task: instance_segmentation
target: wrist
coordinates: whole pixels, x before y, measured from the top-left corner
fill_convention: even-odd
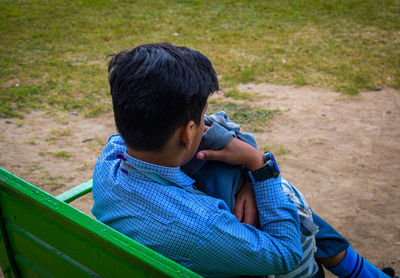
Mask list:
[[[250,153],[249,159],[248,163],[245,164],[246,168],[251,171],[254,171],[264,166],[265,162],[266,162],[263,154],[257,150],[255,148],[255,151]]]
[[[255,170],[248,169],[250,170],[247,173],[249,179],[251,183],[255,184],[256,182],[261,181],[272,178],[276,178],[280,176],[280,171],[275,159],[271,152],[265,152],[263,156],[265,159],[265,164],[261,167]]]

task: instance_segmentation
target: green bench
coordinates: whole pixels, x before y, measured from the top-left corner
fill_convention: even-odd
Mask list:
[[[12,174],[0,167],[0,266],[5,277],[111,277],[115,278],[124,277],[202,277],[193,272],[83,213],[67,204],[73,200],[91,191],[92,184],[91,180],[55,197]]]

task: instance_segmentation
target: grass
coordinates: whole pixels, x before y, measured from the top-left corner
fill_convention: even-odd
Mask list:
[[[400,2],[396,0],[337,0],[327,1],[313,0],[253,1],[249,0],[231,1],[93,1],[0,1],[0,113],[0,117],[22,117],[25,112],[31,109],[39,109],[75,111],[91,117],[111,110],[106,71],[106,55],[144,43],[164,41],[193,48],[202,52],[211,59],[220,77],[222,87],[233,87],[239,83],[260,82],[324,87],[354,95],[361,90],[380,88],[384,86],[400,87]]]
[[[32,145],[36,145],[36,141],[32,140],[30,140],[29,139],[28,144]]]
[[[253,100],[256,98],[257,94],[257,93],[246,92],[242,92],[235,88],[233,88],[225,93],[224,96],[229,97],[235,100]]]
[[[280,110],[261,109],[253,107],[247,104],[237,104],[232,102],[226,101],[214,100],[210,100],[209,105],[207,110],[207,114],[212,114],[221,111],[225,111],[229,116],[231,120],[241,125],[245,131],[254,132],[260,132],[264,131],[263,127],[265,127],[268,122],[276,113],[280,113]]]
[[[282,146],[283,145],[278,146],[272,145],[274,146],[265,145],[260,147],[260,150],[272,152],[273,154],[278,156],[283,155],[290,153],[290,150]]]
[[[64,150],[60,150],[62,151],[59,151],[55,153],[54,154],[55,157],[60,158],[64,158],[62,159],[66,160],[72,156],[71,154]]]
[[[66,136],[71,135],[71,130],[67,129],[61,130],[56,129],[52,129],[50,133],[51,135],[58,136]]]
[[[23,117],[19,111],[26,111],[26,108],[42,108],[42,102],[44,95],[45,90],[40,88],[29,85],[22,87],[18,86],[6,87],[1,88],[0,99],[0,117],[15,116]]]

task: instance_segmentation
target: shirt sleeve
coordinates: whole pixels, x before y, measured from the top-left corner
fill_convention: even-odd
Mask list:
[[[281,178],[279,177],[255,183],[254,188],[259,214],[261,230],[247,224],[239,223],[234,215],[227,210],[225,204],[222,200],[210,215],[197,245],[193,253],[191,269],[205,276],[253,275],[283,274],[292,271],[301,261],[302,255],[299,219],[296,208],[284,193],[281,184]]]

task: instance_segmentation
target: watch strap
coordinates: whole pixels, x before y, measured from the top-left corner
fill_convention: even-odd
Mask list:
[[[265,164],[260,168],[256,170],[252,171],[248,171],[247,173],[250,180],[253,184],[256,182],[262,181],[271,178],[275,178],[279,176],[280,172],[278,165],[276,163],[274,158],[272,154],[268,152],[267,151],[264,155],[264,156],[266,160]]]

